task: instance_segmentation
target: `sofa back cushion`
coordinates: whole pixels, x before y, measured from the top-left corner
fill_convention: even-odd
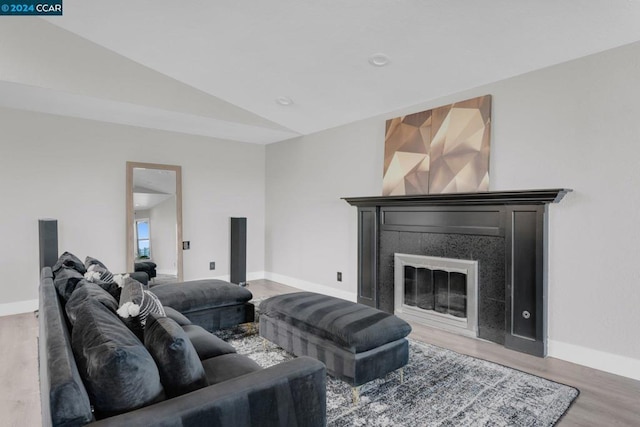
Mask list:
[[[75,270],[68,268],[61,268],[54,276],[54,284],[56,289],[58,293],[61,297],[64,303],[70,298],[76,287],[79,282],[84,279],[84,275]]]
[[[114,297],[97,284],[82,279],[76,286],[76,288],[67,302],[65,306],[67,317],[72,326],[76,323],[77,312],[86,301],[93,300],[98,301],[111,310],[114,314],[118,308],[118,303]]]
[[[117,316],[101,303],[95,300],[87,300],[76,313],[76,322],[72,332],[72,345],[80,373],[84,381],[98,417],[113,415],[148,405],[163,398],[163,393],[158,370],[152,357],[140,341],[121,321]]]
[[[168,397],[178,396],[198,389],[208,385],[205,372],[202,364],[195,349],[187,335],[179,324],[169,317],[161,317],[154,313],[149,313],[144,332],[144,343],[156,362],[159,370],[162,384]]]
[[[64,252],[58,259],[52,268],[52,271],[56,276],[60,270],[65,269],[72,269],[77,271],[78,273],[83,274],[86,272],[86,268],[80,259],[73,254],[69,252]]]

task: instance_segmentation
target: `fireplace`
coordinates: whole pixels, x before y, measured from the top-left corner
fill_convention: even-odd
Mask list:
[[[477,323],[478,261],[395,253],[394,258],[394,282],[395,302],[394,313],[402,318],[467,336],[477,337]]]
[[[408,254],[477,262],[476,273],[477,337],[500,344],[515,350],[539,356],[546,356],[546,314],[547,228],[548,204],[559,202],[571,189],[534,190],[377,197],[344,198],[347,202],[358,207],[358,302],[391,313],[397,312],[405,317],[414,315],[417,310],[422,316],[422,305],[429,307],[433,303],[432,313],[441,323],[456,324],[467,322],[467,326],[474,321],[469,315],[471,291],[467,284],[464,299],[457,291],[463,280],[455,266],[411,265],[405,270],[410,277],[396,289],[395,276],[399,270],[395,265],[395,254]],[[419,296],[417,287],[429,287],[429,279],[434,287],[432,302],[428,293]],[[438,286],[447,288],[445,305],[445,294],[437,291]],[[467,334],[474,334],[472,325]],[[465,319],[460,315],[465,308]]]

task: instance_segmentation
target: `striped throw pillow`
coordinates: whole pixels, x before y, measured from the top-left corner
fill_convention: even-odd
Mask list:
[[[148,315],[152,312],[162,317],[166,317],[165,311],[161,303],[155,294],[145,288],[144,285],[127,275],[122,278],[122,291],[120,296],[119,307],[117,311],[118,315],[125,319],[133,317],[139,320],[140,324],[144,326]]]
[[[88,267],[86,274],[85,272],[85,277],[88,281],[96,283],[98,281],[105,283],[114,283],[114,275],[105,267],[101,266],[97,264],[93,264]]]

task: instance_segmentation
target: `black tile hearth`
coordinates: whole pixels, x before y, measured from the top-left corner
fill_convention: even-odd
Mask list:
[[[479,314],[478,325],[479,331],[478,336],[493,342],[504,344],[505,321],[505,246],[504,237],[456,234],[382,231],[380,237],[379,254],[380,258],[379,271],[380,282],[379,295],[380,309],[392,313],[394,309],[394,253],[401,253],[478,261],[478,308]],[[438,307],[436,287],[436,311],[442,311]]]

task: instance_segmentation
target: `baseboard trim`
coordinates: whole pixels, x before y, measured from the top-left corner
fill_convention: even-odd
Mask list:
[[[591,368],[622,376],[636,380],[640,380],[640,360],[629,357],[614,354],[580,346],[552,340],[548,340],[547,352],[548,356],[585,366]]]
[[[247,282],[250,282],[252,280],[257,280],[264,279],[265,277],[265,272],[263,271],[258,271],[256,272],[248,272],[247,275]],[[199,280],[212,279],[221,280],[225,281],[230,282],[230,274],[225,274],[227,275],[223,275],[211,277],[206,277],[198,279],[189,279],[192,280]]]
[[[30,300],[21,301],[10,303],[0,304],[0,316],[5,316],[25,313],[32,312],[38,310],[38,299]]]
[[[294,287],[304,291],[314,292],[339,298],[350,301],[356,302],[357,298],[355,292],[350,292],[341,290],[327,286],[290,277],[283,275],[270,272],[265,272],[264,278],[270,280],[284,284],[288,286]]]

